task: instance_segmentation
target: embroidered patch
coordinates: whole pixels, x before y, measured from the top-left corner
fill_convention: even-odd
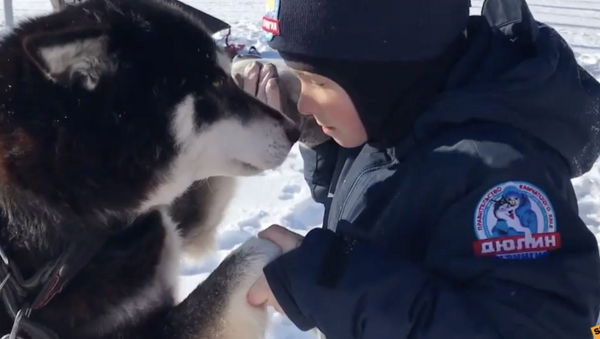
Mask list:
[[[560,235],[557,231],[555,214],[551,203],[543,191],[531,184],[524,182],[505,182],[489,190],[477,204],[474,223],[475,232],[478,239],[473,245],[476,256],[495,256],[505,259],[532,259],[547,255],[549,251],[558,249],[561,245]]]
[[[266,0],[266,12],[262,19],[262,28],[265,32],[265,37],[267,41],[271,41],[275,35],[279,35],[279,16],[280,0]]]

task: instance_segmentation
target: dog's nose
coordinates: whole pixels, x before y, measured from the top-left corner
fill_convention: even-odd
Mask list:
[[[285,130],[286,135],[288,139],[291,143],[294,143],[298,141],[300,137],[301,133],[301,132],[298,128],[291,126],[287,126]]]

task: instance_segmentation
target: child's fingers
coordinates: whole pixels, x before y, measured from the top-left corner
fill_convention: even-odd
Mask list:
[[[273,225],[258,233],[259,237],[273,242],[281,247],[284,253],[290,251],[294,249],[300,245],[304,237],[285,228],[281,226],[277,225]]]
[[[259,63],[253,62],[246,66],[244,73],[243,89],[251,95],[256,96],[257,94],[257,89],[261,68]]]
[[[267,81],[266,86],[266,101],[268,105],[280,112],[281,112],[281,105],[280,92],[279,83],[277,78],[272,78]]]

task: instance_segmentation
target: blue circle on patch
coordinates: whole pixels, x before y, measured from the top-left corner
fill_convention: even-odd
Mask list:
[[[560,244],[560,236],[557,232],[554,209],[549,199],[543,191],[534,185],[526,182],[515,181],[500,184],[487,191],[477,204],[475,213],[474,224],[475,232],[478,240],[474,244],[476,255],[494,254],[499,255],[514,255],[533,252],[539,253],[558,248]]]

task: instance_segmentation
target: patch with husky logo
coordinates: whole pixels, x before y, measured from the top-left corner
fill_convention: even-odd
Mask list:
[[[262,28],[265,32],[265,36],[267,41],[271,41],[275,35],[279,35],[279,16],[280,0],[266,0],[266,12],[262,19]]]
[[[488,190],[478,203],[476,208],[474,222],[475,233],[478,239],[473,244],[475,255],[481,257],[494,256],[504,259],[532,259],[547,255],[549,251],[558,249],[561,245],[561,239],[556,227],[556,220],[553,206],[544,192],[532,184],[524,182],[505,182]]]

